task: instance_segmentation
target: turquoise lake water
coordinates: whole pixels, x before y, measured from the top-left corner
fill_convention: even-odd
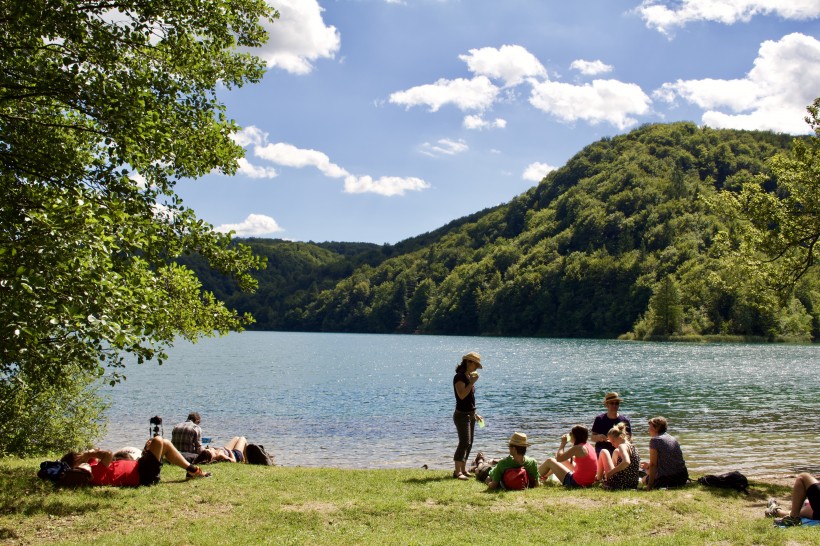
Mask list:
[[[243,435],[273,451],[280,465],[356,468],[450,468],[456,440],[453,418],[452,376],[462,354],[475,349],[485,365],[476,387],[478,412],[486,418],[487,428],[477,430],[473,453],[481,450],[492,456],[506,454],[506,440],[515,430],[527,433],[534,444],[528,453],[540,461],[554,453],[560,435],[576,423],[590,425],[601,411],[604,393],[617,390],[625,400],[621,410],[632,418],[634,440],[642,457],[648,457],[647,418],[663,414],[670,422],[670,433],[680,440],[691,472],[740,470],[749,475],[820,471],[817,449],[820,424],[820,347],[814,345],[646,343],[592,340],[254,332],[247,332],[174,347],[162,367],[152,363],[126,367],[127,381],[106,391],[112,403],[108,433],[100,442],[101,447],[141,446],[149,434],[148,419],[155,414],[164,417],[164,436],[170,438],[171,428],[191,411],[201,412],[203,433],[219,446],[235,435]]]

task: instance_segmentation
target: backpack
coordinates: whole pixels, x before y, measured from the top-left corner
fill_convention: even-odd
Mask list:
[[[64,487],[80,487],[90,484],[91,474],[85,470],[72,468],[66,463],[61,461],[43,461],[37,474],[40,479],[52,481],[56,485]]]
[[[40,465],[40,469],[37,474],[38,477],[43,480],[49,480],[55,483],[57,483],[64,472],[70,469],[70,467],[67,463],[60,461],[43,461]]]
[[[502,482],[505,489],[510,490],[522,490],[529,487],[529,477],[525,467],[519,467],[517,468],[512,468],[505,470],[502,478]]]
[[[738,491],[742,491],[747,494],[749,485],[747,477],[738,471],[733,471],[727,473],[716,475],[711,474],[702,476],[697,480],[699,484],[707,486],[729,489],[734,489]]]
[[[266,452],[264,446],[257,444],[248,444],[246,447],[247,464],[253,464],[271,466],[275,466],[274,456]]]

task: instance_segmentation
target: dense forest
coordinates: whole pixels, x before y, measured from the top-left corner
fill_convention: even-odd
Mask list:
[[[198,271],[205,287],[238,311],[253,313],[256,329],[315,331],[571,337],[685,338],[695,336],[735,336],[806,341],[820,339],[820,275],[815,265],[790,292],[773,297],[752,283],[725,250],[732,247],[733,219],[725,217],[716,197],[720,191],[738,191],[743,183],[762,177],[772,190],[777,183],[767,169],[767,159],[789,149],[793,137],[775,133],[701,128],[692,123],[650,124],[626,134],[593,143],[528,191],[507,203],[454,221],[440,229],[391,245],[356,243],[305,243],[259,239],[242,240],[269,261],[265,270],[258,273],[259,289],[255,294],[240,293],[228,280],[213,275],[191,258],[185,263]]]

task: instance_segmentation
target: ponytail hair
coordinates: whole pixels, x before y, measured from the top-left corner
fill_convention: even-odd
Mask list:
[[[626,441],[631,442],[631,435],[627,429],[625,422],[619,422],[608,431],[607,436],[622,439]]]

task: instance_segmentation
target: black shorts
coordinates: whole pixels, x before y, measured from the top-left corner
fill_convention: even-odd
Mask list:
[[[668,488],[681,487],[687,484],[688,480],[689,480],[688,471],[684,471],[677,474],[666,476],[656,477],[652,487],[656,489],[661,488]]]
[[[138,460],[137,465],[139,476],[140,485],[154,485],[160,481],[160,473],[162,464],[151,451],[145,450],[142,455]]]
[[[813,511],[812,519],[816,520],[820,520],[820,481],[810,486],[807,490],[807,497],[811,507]]]

